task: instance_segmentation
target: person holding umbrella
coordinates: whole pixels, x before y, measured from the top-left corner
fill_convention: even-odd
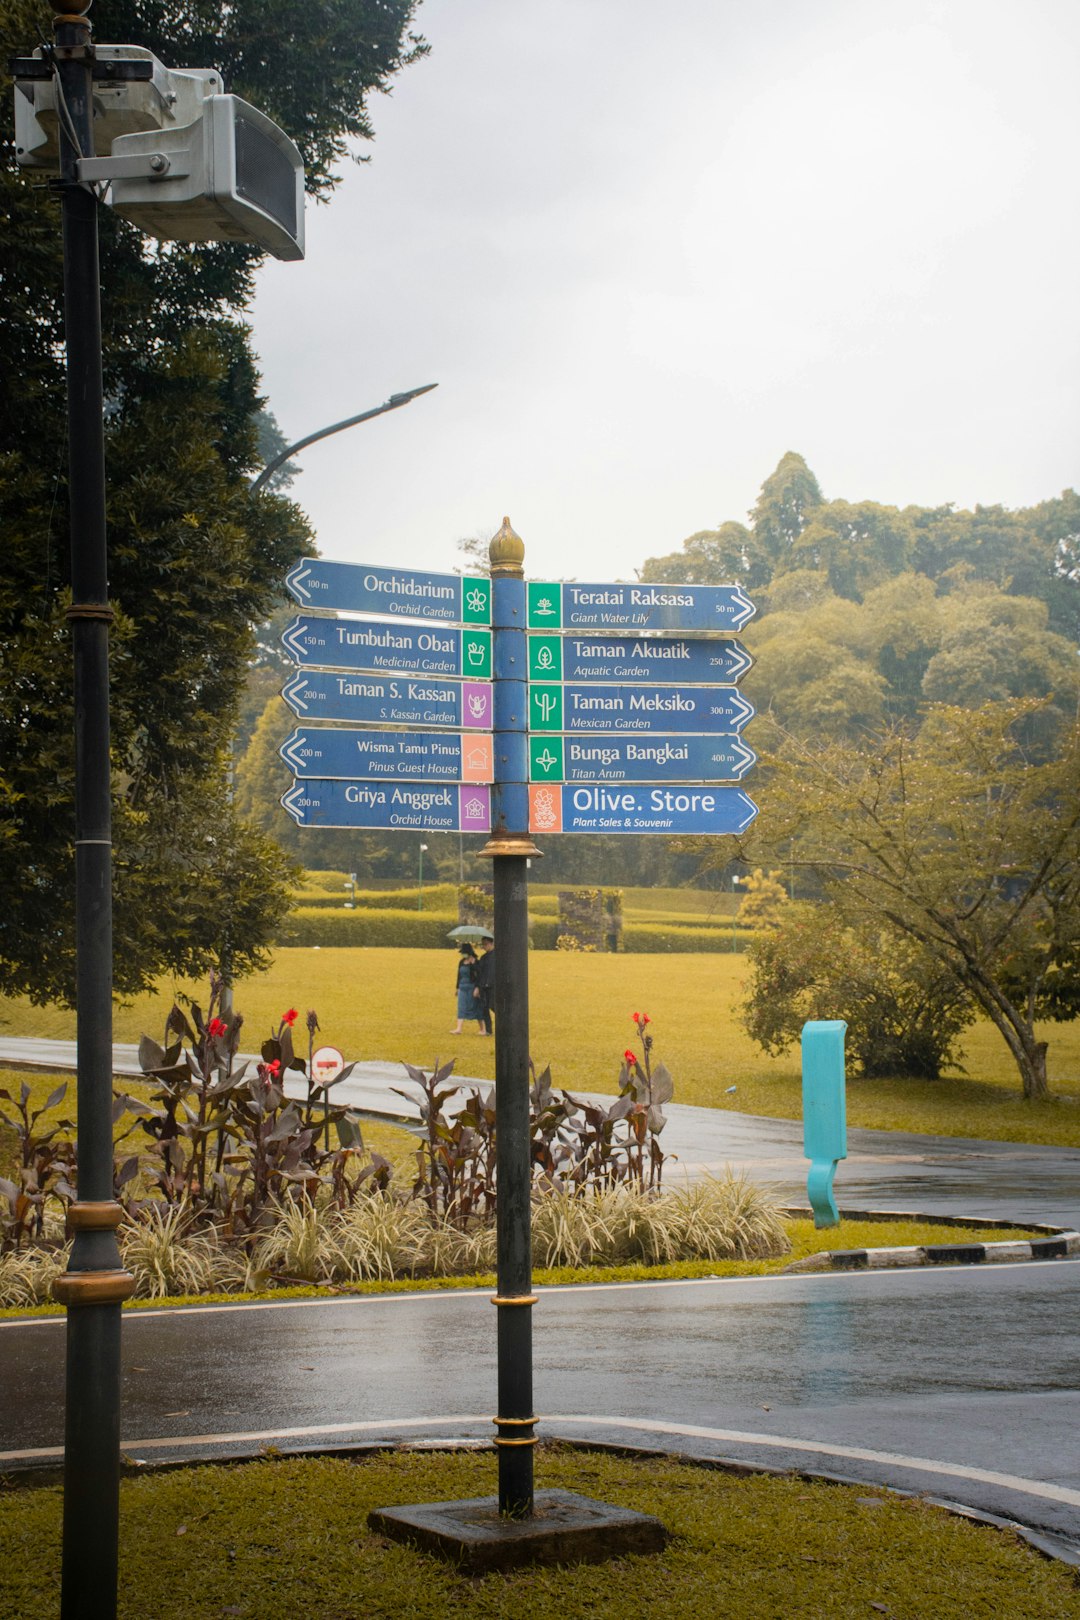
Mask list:
[[[464,1020],[480,1020],[479,1004],[475,995],[477,960],[475,952],[470,942],[460,944],[455,985],[457,1023],[451,1034],[462,1034]]]

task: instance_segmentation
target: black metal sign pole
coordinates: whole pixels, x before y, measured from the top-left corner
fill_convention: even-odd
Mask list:
[[[494,749],[493,831],[482,854],[493,857],[494,927],[497,955],[495,995],[495,1054],[497,1121],[497,1227],[498,1279],[497,1305],[498,1402],[497,1431],[499,1512],[519,1519],[533,1515],[533,1456],[535,1417],[532,1410],[531,1253],[531,1155],[529,1125],[529,1090],[527,862],[539,853],[528,834],[526,636],[523,544],[506,519],[489,547],[493,605]]]
[[[53,1291],[68,1308],[67,1339],[62,1620],[112,1620],[116,1614],[119,1473],[121,1301],[132,1292],[133,1280],[122,1268],[115,1231],[123,1215],[114,1198],[112,1130],[112,940],[108,650],[110,611],[108,603],[97,216],[98,199],[78,180],[77,159],[93,156],[91,28],[85,16],[66,14],[55,18],[61,158],[65,324],[68,382],[69,472],[75,713],[75,861],[76,901],[78,1196],[68,1218],[75,1237],[68,1268]]]

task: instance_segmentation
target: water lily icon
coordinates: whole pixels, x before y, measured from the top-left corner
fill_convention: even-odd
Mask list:
[[[537,598],[534,603],[534,612],[538,615],[543,615],[548,616],[553,615],[556,611],[555,605],[550,597],[545,596]]]

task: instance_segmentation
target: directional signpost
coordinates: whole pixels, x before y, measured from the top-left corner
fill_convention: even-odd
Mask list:
[[[307,727],[294,731],[280,749],[281,756],[291,765],[297,778],[385,780],[399,778],[415,780],[490,783],[494,777],[491,735],[456,735],[452,733]]]
[[[546,832],[686,835],[691,834],[737,834],[743,832],[757,814],[757,806],[740,787],[682,788],[593,783],[575,786],[534,785],[530,789],[530,811],[531,831]]]
[[[359,565],[315,559],[302,559],[286,575],[286,587],[302,607],[345,613],[364,613],[483,626],[491,625],[491,582],[487,577],[433,574],[368,565]]]
[[[740,586],[593,584],[531,582],[527,588],[527,626],[529,630],[570,631],[594,630],[638,632],[652,630],[705,630],[737,632],[756,611]]]
[[[487,629],[463,629],[352,618],[319,618],[300,614],[282,633],[282,643],[296,663],[330,669],[353,669],[404,674],[490,679],[491,672],[491,631]]]
[[[751,667],[753,660],[739,642],[727,637],[676,637],[652,634],[633,638],[531,634],[528,639],[529,680],[534,681],[678,682],[716,684],[734,683]]]
[[[498,1105],[498,1401],[499,1513],[518,1520],[534,1513],[531,1313],[529,1060],[527,896],[529,859],[539,855],[530,833],[657,835],[741,834],[758,812],[739,782],[757,760],[739,734],[754,710],[734,686],[753,661],[734,637],[755,610],[739,586],[523,583],[524,547],[506,520],[490,545],[491,579],[305,559],[290,571],[287,586],[302,610],[281,637],[298,670],[282,692],[298,723],[280,751],[297,778],[281,804],[300,827],[489,832],[482,854],[493,858],[495,923],[501,965],[495,987],[495,1076]]]
[[[493,694],[490,682],[424,678],[393,678],[302,669],[288,682],[280,695],[302,721],[336,721],[344,723],[431,726],[491,731],[493,720]]]
[[[297,781],[280,802],[299,827],[425,831],[488,832],[491,824],[491,789],[485,785],[422,785],[401,781],[378,782],[314,779]]]
[[[733,687],[651,687],[633,688],[611,685],[533,683],[529,689],[529,730],[543,732],[647,732],[654,730],[706,733],[737,731],[754,715],[753,706]]]
[[[739,780],[756,762],[757,755],[736,735],[700,736],[651,732],[643,736],[600,734],[549,737],[542,734],[530,737],[530,780],[534,782],[713,782]]]

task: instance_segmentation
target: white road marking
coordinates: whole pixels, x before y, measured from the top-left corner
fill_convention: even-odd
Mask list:
[[[691,1288],[722,1284],[814,1283],[895,1279],[899,1269],[919,1272],[922,1277],[944,1275],[958,1271],[985,1276],[989,1274],[985,1266],[959,1265],[797,1273],[775,1273],[734,1277],[709,1276],[683,1279],[650,1279],[607,1283],[548,1285],[534,1285],[540,1297],[673,1288]],[[410,1292],[259,1301],[206,1305],[144,1307],[122,1313],[125,1324],[135,1320],[159,1320],[184,1315],[311,1308],[324,1309],[362,1304],[415,1303],[422,1301],[449,1301],[465,1298],[491,1298],[493,1290],[489,1287],[480,1289],[435,1289]],[[67,1316],[62,1313],[48,1316],[0,1318],[0,1329],[41,1325],[64,1325]],[[1045,1259],[1012,1263],[1008,1274],[1025,1269],[1045,1271],[1056,1263]]]
[[[550,1414],[541,1421],[552,1426],[573,1425],[587,1430],[614,1429],[658,1436],[702,1439],[734,1445],[789,1451],[900,1468],[941,1477],[997,1486],[1029,1496],[1080,1508],[1080,1491],[1010,1474],[908,1455],[779,1435],[607,1415]],[[285,1440],[307,1440],[338,1436],[380,1435],[389,1438],[401,1431],[479,1425],[490,1434],[490,1415],[449,1415],[218,1434],[148,1438],[123,1443],[121,1451],[129,1455],[155,1450],[243,1444],[265,1446]],[[0,1451],[0,1463],[61,1459],[63,1447]]]

